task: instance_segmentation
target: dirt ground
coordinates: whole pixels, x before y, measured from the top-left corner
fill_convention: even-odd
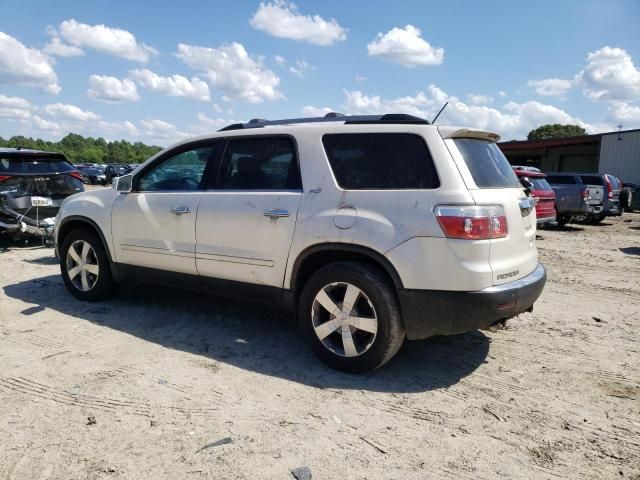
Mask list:
[[[550,279],[533,312],[510,321],[507,329],[496,333],[480,332],[407,343],[395,359],[378,371],[360,377],[335,372],[320,364],[298,337],[291,316],[278,310],[148,286],[125,287],[115,299],[98,305],[79,302],[66,293],[52,249],[35,246],[0,245],[0,479],[107,479],[293,478],[290,470],[307,465],[315,479],[344,479],[640,478],[640,214],[627,214],[599,225],[539,231],[538,247]],[[204,447],[225,438],[227,443]]]

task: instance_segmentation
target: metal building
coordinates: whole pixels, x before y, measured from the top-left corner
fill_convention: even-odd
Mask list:
[[[528,165],[537,167],[544,171],[569,171],[596,172],[613,174],[624,182],[640,184],[640,129],[610,132],[600,134],[544,140],[503,142],[498,144],[512,165]]]

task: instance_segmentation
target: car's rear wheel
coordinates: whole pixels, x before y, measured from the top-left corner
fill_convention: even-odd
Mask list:
[[[65,285],[72,295],[81,300],[88,301],[96,301],[106,298],[112,294],[116,286],[111,273],[108,258],[102,242],[95,232],[85,228],[72,230],[63,240],[60,251],[60,261],[61,271]]]
[[[556,220],[558,225],[562,227],[572,221],[572,217],[570,216],[557,214]]]
[[[355,373],[364,372],[379,367],[391,359],[401,347],[405,337],[399,306],[393,286],[382,272],[364,263],[352,262],[341,262],[326,266],[315,273],[305,284],[298,303],[298,320],[302,331],[311,348],[318,357],[330,366],[339,370]]]

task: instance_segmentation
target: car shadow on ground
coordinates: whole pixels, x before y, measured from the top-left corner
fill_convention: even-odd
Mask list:
[[[378,370],[362,375],[345,374],[328,368],[317,359],[306,346],[298,332],[292,314],[269,306],[200,295],[160,287],[138,284],[122,285],[114,299],[100,303],[87,303],[76,300],[67,292],[60,276],[53,275],[4,286],[6,296],[35,305],[22,311],[22,315],[36,315],[48,308],[99,325],[114,329],[169,348],[187,352],[241,368],[319,388],[359,389],[384,392],[415,392],[450,387],[477,369],[486,359],[489,350],[490,338],[478,331],[449,337],[435,337],[427,340],[407,342],[394,359]]]
[[[640,247],[623,247],[618,249],[620,250],[620,251],[628,255],[636,255],[640,256]]]
[[[549,230],[565,232],[577,232],[585,230],[583,229],[585,228],[568,225],[563,225],[565,226],[559,226],[551,227],[553,226],[543,227],[545,228],[540,230],[540,231]]]

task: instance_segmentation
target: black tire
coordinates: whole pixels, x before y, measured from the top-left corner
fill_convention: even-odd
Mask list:
[[[115,290],[116,284],[112,276],[108,257],[102,242],[96,233],[90,229],[86,228],[78,228],[70,232],[63,240],[60,250],[60,264],[62,276],[66,287],[73,296],[80,300],[93,302],[102,300],[111,296]],[[88,291],[83,291],[79,289],[69,277],[68,268],[68,254],[70,247],[79,241],[86,242],[93,248],[92,261],[96,262],[99,270],[96,281]]]
[[[598,215],[593,215],[589,217],[588,223],[592,225],[595,225],[600,223],[607,217],[603,214],[596,214]]]
[[[572,218],[571,216],[563,215],[558,214],[556,219],[558,226],[563,227],[569,223],[571,222]]]
[[[335,369],[352,373],[361,373],[380,367],[392,358],[403,344],[405,333],[395,289],[386,276],[376,268],[360,262],[338,262],[324,267],[313,274],[305,284],[299,298],[297,316],[300,327],[307,342],[316,355],[324,362]],[[363,300],[365,307],[372,306],[377,320],[377,330],[372,342],[359,355],[349,357],[336,353],[325,346],[316,333],[314,326],[314,300],[320,291],[334,284],[352,284],[363,293],[354,305],[360,305]],[[363,332],[349,326],[355,337]],[[343,330],[338,329],[329,335],[327,339],[336,334]]]

